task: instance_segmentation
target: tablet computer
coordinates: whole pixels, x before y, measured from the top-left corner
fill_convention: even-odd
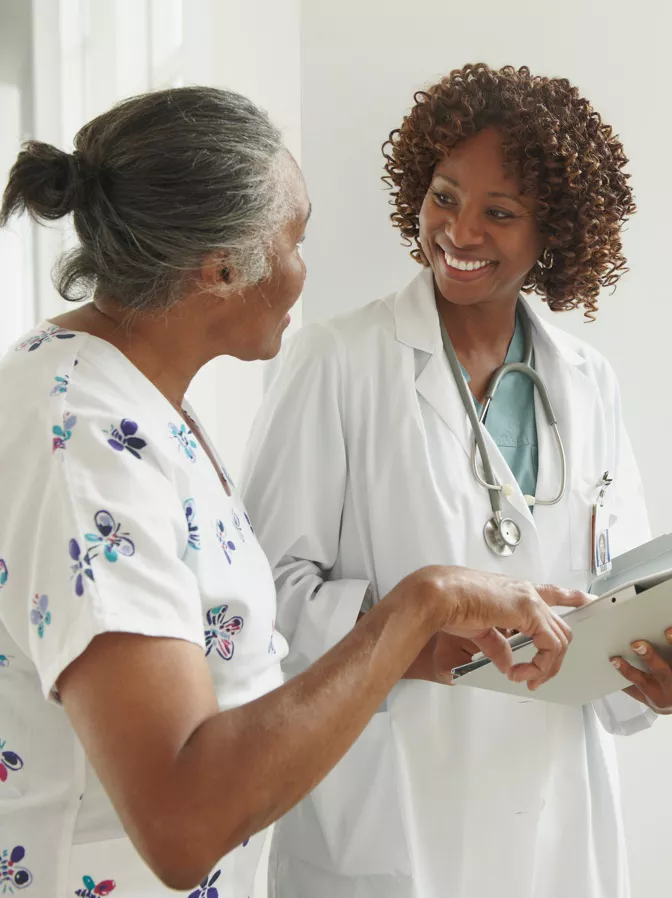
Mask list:
[[[532,694],[525,683],[512,683],[484,656],[475,656],[470,663],[453,670],[453,685],[475,687],[567,705],[580,706],[625,688],[629,683],[611,664],[610,659],[618,654],[634,665],[642,668],[641,660],[631,649],[631,643],[639,639],[646,640],[668,660],[672,662],[672,646],[667,642],[665,631],[672,626],[672,558],[666,551],[657,556],[655,564],[645,551],[647,572],[643,574],[637,563],[629,567],[623,563],[606,578],[602,578],[594,584],[594,589],[606,587],[605,591],[587,605],[562,614],[572,628],[573,639],[559,673]],[[518,634],[510,639],[516,664],[532,660],[536,650],[528,638]],[[628,577],[627,570],[639,576]]]

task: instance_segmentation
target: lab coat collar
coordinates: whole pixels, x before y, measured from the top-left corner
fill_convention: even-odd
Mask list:
[[[442,343],[438,316],[436,308],[432,270],[427,268],[421,272],[404,288],[394,296],[393,307],[396,339],[403,344],[426,353],[433,354],[438,350],[442,352]],[[546,323],[531,307],[528,299],[522,299],[533,327],[535,338],[544,342],[549,350],[560,359],[572,366],[581,366],[586,360],[572,348],[570,338],[559,329]]]
[[[426,269],[393,298],[396,337],[399,342],[430,355],[416,376],[416,390],[433,408],[453,434],[466,454],[471,455],[473,433],[443,349],[431,270]],[[523,299],[531,319],[535,352],[535,367],[544,378],[552,394],[554,404],[565,422],[569,416],[564,406],[569,395],[583,395],[582,390],[570,390],[569,383],[576,377],[585,380],[580,368],[584,360],[571,346],[571,340],[554,327],[546,325]],[[554,449],[538,398],[535,393],[537,417],[545,425],[539,429],[540,476],[538,483],[539,495],[552,495],[555,488],[554,468],[546,466],[546,460]],[[498,482],[514,484],[514,480],[504,458],[486,430],[484,436]],[[519,489],[515,488],[507,501],[520,513],[520,521],[537,533],[529,509]],[[588,389],[585,393],[586,401],[593,394]]]

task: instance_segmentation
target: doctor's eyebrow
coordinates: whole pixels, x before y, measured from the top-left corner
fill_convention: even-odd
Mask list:
[[[496,191],[487,193],[490,198],[506,198],[524,207],[524,203],[520,196],[518,196],[504,192],[499,192]],[[442,180],[447,182],[453,186],[459,189],[460,185],[457,180],[444,174],[438,174],[434,176],[438,180]]]

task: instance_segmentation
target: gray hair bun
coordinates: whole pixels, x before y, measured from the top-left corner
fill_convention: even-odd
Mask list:
[[[74,211],[77,206],[80,182],[77,160],[75,156],[64,152],[51,145],[37,141],[28,141],[22,148],[11,171],[5,198],[5,207],[17,212],[26,211],[34,218],[56,220]]]

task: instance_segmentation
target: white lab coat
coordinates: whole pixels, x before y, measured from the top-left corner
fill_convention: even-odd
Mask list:
[[[589,520],[598,482],[606,470],[616,478],[607,494],[615,555],[650,538],[640,478],[623,425],[617,382],[611,368],[596,351],[532,316],[536,368],[549,388],[567,453],[568,487],[564,499],[554,507],[537,506],[532,517],[518,488],[507,502],[506,512],[520,524],[523,539],[513,558],[500,559],[487,549],[481,531],[491,512],[487,491],[475,483],[470,467],[471,429],[443,351],[430,271],[424,271],[400,292],[325,325],[307,327],[288,348],[252,432],[244,497],[275,572],[279,603],[277,627],[291,643],[286,671],[295,675],[341,639],[354,625],[369,583],[377,600],[412,570],[430,564],[457,564],[545,583],[585,588],[589,581]],[[286,898],[623,898],[630,894],[612,733],[629,734],[649,725],[654,716],[624,693],[582,710],[460,687],[405,681],[399,683],[351,750],[319,786],[278,824],[270,869],[271,895]],[[553,497],[560,481],[557,451],[537,396],[539,459],[538,496]],[[503,483],[516,483],[495,443],[486,435],[497,476]]]

